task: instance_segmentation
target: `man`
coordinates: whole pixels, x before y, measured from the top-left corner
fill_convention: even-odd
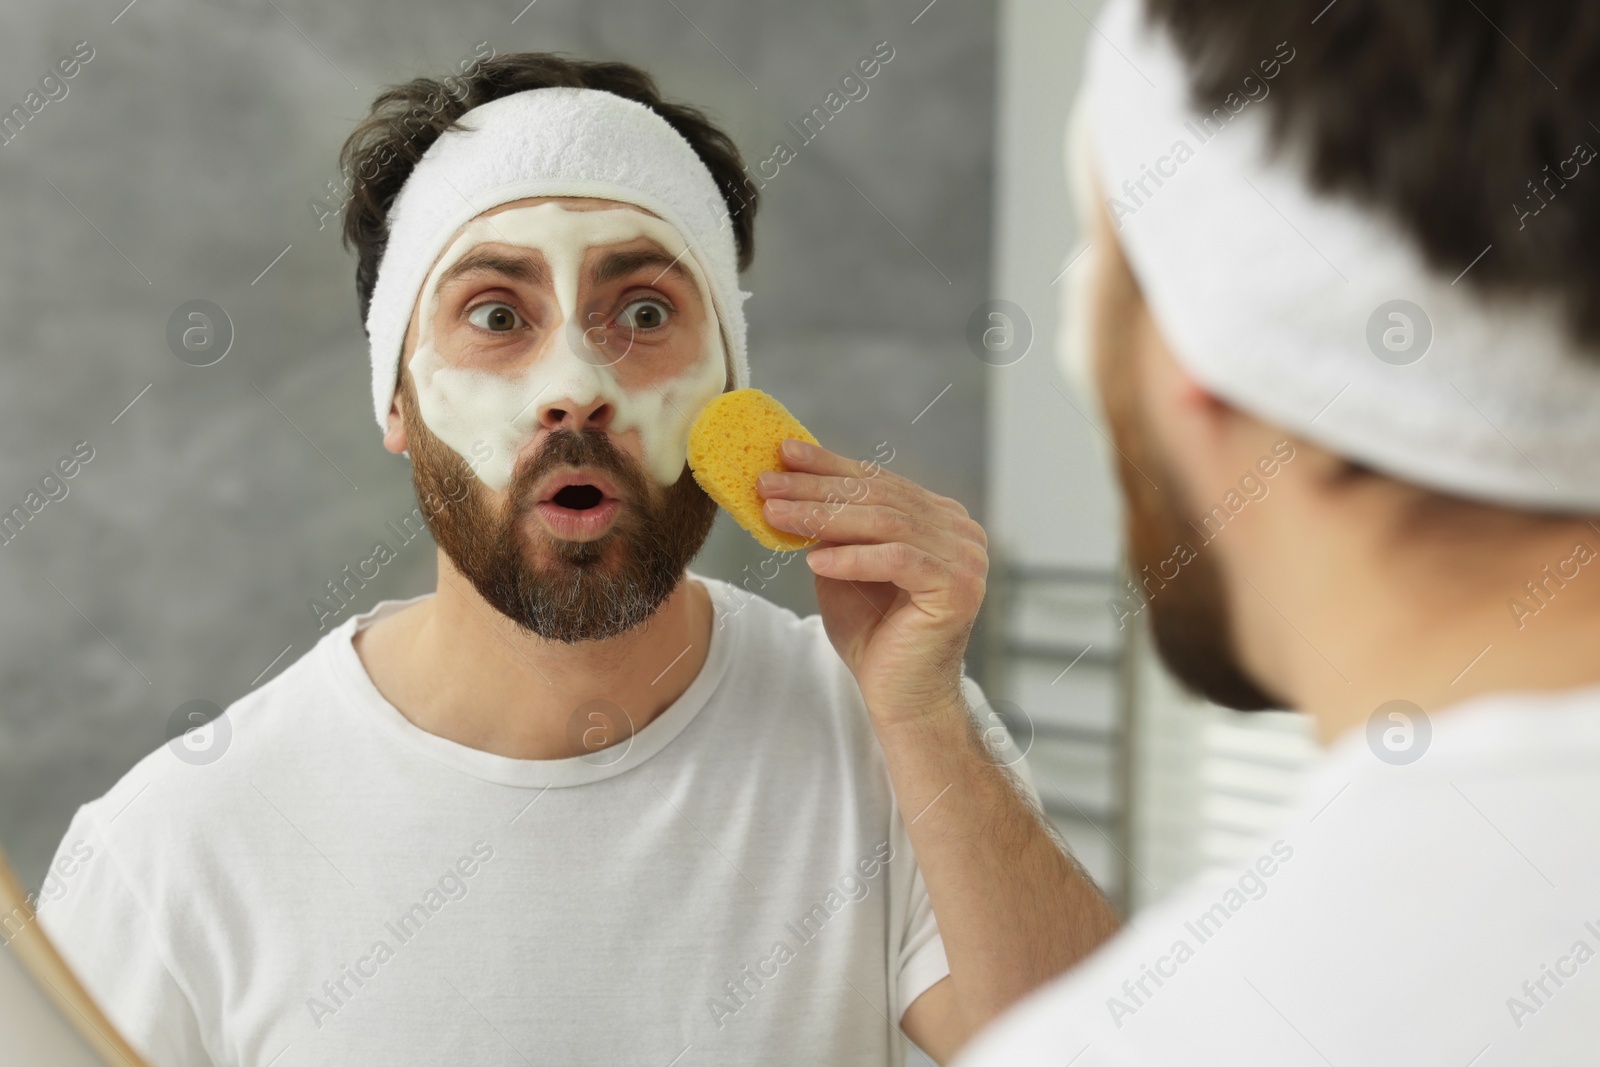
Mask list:
[[[438,591],[350,618],[280,676],[138,766],[104,798],[81,808],[68,834],[95,855],[44,921],[87,986],[157,1067],[203,1064],[502,1063],[899,1064],[903,1032],[942,1063],[977,1027],[1109,933],[1112,913],[1051,836],[1032,796],[1001,766],[974,726],[982,695],[960,672],[986,569],[985,536],[963,507],[889,471],[891,441],[868,464],[788,441],[784,475],[763,481],[767,518],[777,528],[824,539],[808,552],[823,616],[805,620],[725,583],[686,572],[716,512],[684,466],[688,422],[712,397],[749,381],[737,271],[750,262],[754,199],[731,141],[694,110],[662,101],[643,71],[530,54],[487,59],[452,93],[425,79],[386,92],[346,145],[343,162],[355,182],[345,219],[373,361],[374,411],[389,451],[409,453],[422,512],[440,547]]]
[[[959,1057],[962,1067],[1137,1064],[1248,1065],[1592,1064],[1600,1020],[1600,622],[1600,192],[1599,23],[1586,5],[1386,1],[1116,0],[1098,17],[1076,161],[1091,185],[1093,372],[1117,451],[1135,593],[1127,612],[1148,618],[1164,661],[1196,693],[1240,710],[1289,706],[1309,714],[1329,751],[1300,804],[1238,873],[1172,893],[1086,962],[1027,1000]]]

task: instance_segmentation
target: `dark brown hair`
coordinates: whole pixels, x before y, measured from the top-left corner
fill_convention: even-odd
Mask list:
[[[1589,0],[1336,0],[1149,0],[1149,10],[1170,30],[1190,64],[1196,104],[1210,111],[1284,41],[1295,52],[1265,100],[1279,142],[1307,149],[1312,185],[1322,192],[1348,194],[1397,222],[1434,268],[1452,277],[1472,264],[1463,281],[1485,294],[1553,294],[1565,303],[1573,334],[1600,349],[1600,165],[1584,165],[1577,175],[1558,173],[1580,143],[1600,150],[1600,6]],[[1548,200],[1536,218],[1523,218],[1519,205],[1538,206]]]
[[[696,108],[663,100],[651,75],[625,63],[584,61],[549,53],[512,53],[469,64],[466,71],[440,79],[421,77],[384,90],[345,142],[340,154],[341,169],[349,185],[342,225],[343,244],[358,254],[356,285],[361,319],[365,323],[377,272],[388,238],[388,211],[418,160],[444,131],[463,128],[455,121],[466,112],[486,102],[529,89],[552,87],[588,88],[610,92],[645,105],[663,117],[686,140],[709,169],[727,205],[737,249],[739,270],[747,269],[753,256],[753,229],[759,197],[732,139]]]

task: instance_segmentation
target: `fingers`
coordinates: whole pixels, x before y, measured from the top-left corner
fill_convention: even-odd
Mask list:
[[[824,576],[849,581],[892,583],[910,592],[934,591],[946,585],[951,568],[947,562],[927,552],[901,542],[863,545],[835,545],[813,549],[806,558],[813,571]]]
[[[961,556],[960,539],[949,530],[921,516],[884,505],[826,504],[817,502],[770,499],[763,506],[764,515],[773,526],[810,537],[848,544],[871,544],[901,542],[927,552],[943,560],[954,562]]]
[[[840,455],[818,445],[796,438],[785,438],[780,445],[780,454],[785,466],[792,470],[805,470],[813,473],[840,476],[865,476],[869,467],[876,468],[877,464],[866,464]]]
[[[912,594],[934,593],[948,598],[959,615],[975,614],[985,598],[985,580],[982,572],[940,558],[904,542],[860,545],[833,545],[812,549],[807,556],[807,562],[813,572],[821,576],[846,581],[892,584]]]
[[[975,541],[982,548],[987,548],[987,534],[958,501],[932,493],[924,487],[873,462],[859,462],[794,438],[783,442],[782,457],[788,471],[762,473],[757,490],[768,500],[787,500],[809,504],[800,511],[814,531],[821,519],[831,517],[846,505],[876,505],[892,508],[947,528],[957,537]],[[793,529],[769,514],[768,521],[782,528]]]

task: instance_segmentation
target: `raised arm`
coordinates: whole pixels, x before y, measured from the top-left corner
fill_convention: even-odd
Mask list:
[[[860,463],[793,439],[783,445],[787,473],[762,475],[760,487],[772,525],[823,539],[807,552],[827,633],[861,687],[917,857],[945,946],[951,975],[920,996],[903,1017],[907,1034],[941,1063],[1005,1007],[1083,958],[1118,929],[1116,912],[1065,849],[1012,774],[996,762],[983,742],[961,690],[961,668],[972,626],[983,600],[988,562],[985,533],[963,507],[871,462]]]

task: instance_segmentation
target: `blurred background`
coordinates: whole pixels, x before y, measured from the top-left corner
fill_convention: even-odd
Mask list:
[[[422,74],[444,76],[481,53],[537,50],[628,61],[652,71],[668,96],[701,106],[735,138],[752,169],[784,141],[795,153],[762,190],[754,267],[745,277],[754,383],[777,395],[831,448],[865,457],[887,441],[895,470],[964,502],[991,533],[992,589],[968,663],[998,717],[1026,748],[1049,815],[1125,913],[1147,905],[1186,877],[1235,869],[1240,846],[1289,794],[1313,747],[1297,719],[1194,706],[1161,675],[1137,626],[1120,629],[1107,603],[1120,592],[1119,517],[1091,407],[1060,375],[1054,353],[1067,272],[1080,268],[1063,164],[1063,132],[1098,0],[806,0],[535,0],[367,3],[36,0],[8,8],[0,41],[0,228],[7,285],[0,289],[0,513],[25,505],[29,514],[0,547],[0,841],[34,889],[73,813],[165,740],[174,709],[198,699],[225,706],[305,654],[322,635],[311,603],[414,505],[406,460],[383,451],[368,405],[369,367],[355,300],[353,258],[340,246],[338,147],[380,88]],[[790,566],[768,583],[753,568],[766,553],[723,517],[696,566],[806,613],[816,607],[807,571]],[[433,587],[434,549],[423,539],[406,546],[338,617]],[[877,76],[808,142],[794,131],[861,58],[890,51]],[[194,300],[220,308],[209,355],[201,360],[170,339]],[[76,449],[82,466],[59,500],[42,493],[39,480]],[[39,81],[69,55],[81,61],[76,75],[41,91]]]

